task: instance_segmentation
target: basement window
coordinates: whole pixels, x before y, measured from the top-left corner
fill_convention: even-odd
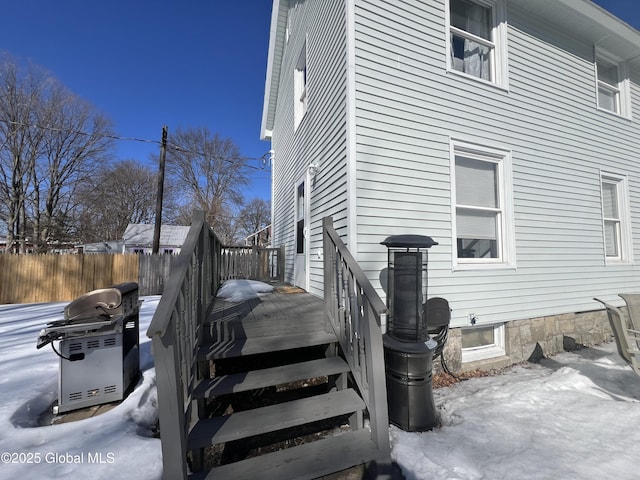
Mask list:
[[[462,329],[462,363],[466,363],[493,358],[505,355],[505,333],[504,324],[495,325],[478,326]]]

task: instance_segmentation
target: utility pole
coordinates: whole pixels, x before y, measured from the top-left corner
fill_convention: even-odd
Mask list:
[[[159,254],[160,235],[162,220],[163,190],[165,171],[165,160],[167,140],[168,131],[168,127],[165,125],[162,130],[162,136],[159,161],[159,171],[157,187],[156,209],[155,216],[154,236],[153,239],[152,254]]]

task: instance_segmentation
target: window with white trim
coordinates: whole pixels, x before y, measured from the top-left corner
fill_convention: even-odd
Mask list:
[[[457,142],[452,142],[452,196],[453,228],[455,239],[454,269],[485,267],[493,267],[497,265],[514,266],[514,245],[510,156],[508,152]]]
[[[295,66],[294,75],[294,129],[297,129],[307,110],[307,69],[306,46],[306,41]]]
[[[606,263],[628,262],[632,261],[632,253],[630,233],[629,214],[627,196],[626,177],[604,173],[601,176],[603,224]]]
[[[487,359],[505,355],[505,340],[504,342],[505,331],[503,323],[498,325],[478,326],[462,329],[462,362],[464,363]]]
[[[458,72],[506,87],[507,83],[506,38],[506,20],[504,0],[448,0],[448,17],[447,46],[449,51],[447,66],[449,70]]]
[[[597,94],[598,108],[615,113],[619,115],[628,116],[630,111],[629,100],[627,93],[626,68],[622,62],[612,56],[601,51],[596,51],[595,58],[595,63],[597,87]]]

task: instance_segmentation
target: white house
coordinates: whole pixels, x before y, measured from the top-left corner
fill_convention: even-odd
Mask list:
[[[91,254],[103,254],[124,253],[125,251],[124,244],[123,240],[113,240],[111,241],[107,241],[90,243],[86,244],[77,245],[75,248],[78,253]]]
[[[154,232],[154,225],[150,224],[129,224],[126,229],[123,235],[124,249],[125,253],[136,253],[149,254],[152,252]],[[181,248],[185,241],[190,227],[184,226],[162,225],[160,230],[159,249],[159,254],[172,254],[176,255],[180,253]]]
[[[274,0],[261,136],[271,141],[274,154],[272,189],[273,245],[286,244],[287,279],[315,294],[322,295],[322,217],[332,216],[338,231],[381,296],[380,272],[386,265],[386,248],[379,243],[389,235],[409,233],[432,236],[439,244],[429,251],[429,295],[446,297],[452,309],[451,357],[465,363],[486,359],[506,364],[526,359],[535,352],[552,353],[571,343],[592,343],[609,338],[606,320],[593,296],[615,301],[617,293],[640,290],[640,33],[589,0]]]

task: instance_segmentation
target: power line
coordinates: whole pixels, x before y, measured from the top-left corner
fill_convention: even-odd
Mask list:
[[[37,128],[56,132],[80,135],[89,136],[95,136],[101,138],[106,138],[119,141],[129,141],[141,143],[149,143],[161,146],[161,141],[157,140],[137,138],[135,137],[126,137],[110,134],[102,134],[98,135],[79,130],[67,129],[48,125],[28,124],[0,118],[0,122],[24,128]],[[167,149],[175,151],[194,154],[217,159],[232,163],[236,161],[259,161],[262,166],[258,167],[251,165],[242,165],[246,168],[262,171],[266,171],[271,153],[267,152],[259,157],[228,157],[213,155],[208,155],[203,152],[193,150],[185,149],[181,147],[168,145]]]
[[[78,130],[66,129],[49,125],[28,124],[0,118],[0,121],[7,124],[25,128],[36,128],[63,133],[82,135],[87,136],[96,136],[102,138],[108,138],[123,141],[132,141],[144,143],[154,143],[159,145],[161,142],[157,140],[153,140],[130,137],[125,137],[109,134],[102,134],[98,135]]]
[[[227,157],[216,155],[210,155],[203,152],[183,148],[183,147],[169,145],[167,148],[176,152],[187,153],[218,159],[232,163],[239,160],[240,161],[255,160],[261,162],[262,167],[257,167],[250,165],[244,165],[244,167],[264,172],[269,163],[271,152],[267,152],[260,157]]]

